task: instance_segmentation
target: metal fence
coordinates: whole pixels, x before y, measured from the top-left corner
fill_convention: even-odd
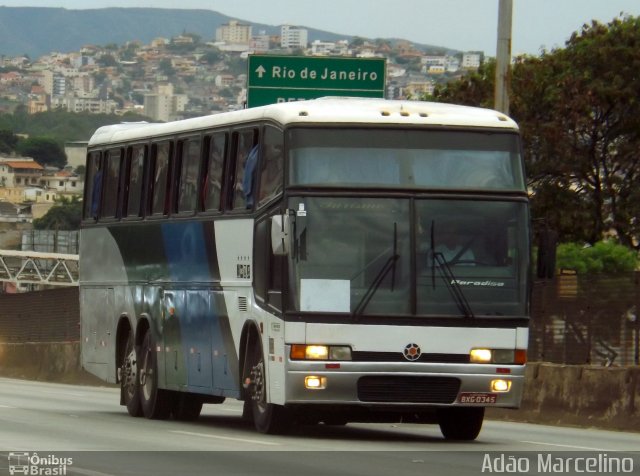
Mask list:
[[[620,365],[638,365],[640,348],[640,320],[637,313],[640,308],[640,272],[612,276],[600,275],[577,276],[573,275],[558,275],[554,279],[537,281],[534,285],[532,300],[532,316],[529,345],[529,360],[569,364]]]

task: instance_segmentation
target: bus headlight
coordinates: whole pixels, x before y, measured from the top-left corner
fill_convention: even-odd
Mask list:
[[[526,363],[526,350],[520,349],[496,349],[476,348],[470,351],[470,363],[493,364],[511,364],[522,365]]]
[[[290,356],[292,360],[351,360],[351,348],[348,346],[337,346],[317,345],[291,344]]]

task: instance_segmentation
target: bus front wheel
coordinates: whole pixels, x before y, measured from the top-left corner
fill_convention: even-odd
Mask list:
[[[246,400],[251,411],[255,428],[261,433],[276,434],[282,434],[289,430],[291,423],[291,417],[288,411],[285,407],[267,402],[267,382],[265,370],[265,364],[261,348],[257,342],[253,349],[248,365],[249,373],[245,378]]]
[[[122,401],[126,406],[129,414],[134,417],[139,417],[143,414],[141,405],[140,392],[140,388],[138,384],[138,374],[137,355],[135,347],[135,341],[133,332],[129,331],[127,339],[121,369],[120,378]]]
[[[462,440],[466,441],[475,440],[479,434],[481,430],[483,422],[485,409],[482,407],[458,407],[456,408],[443,408],[438,411],[437,416],[439,425],[444,438],[450,440]]]
[[[150,419],[165,419],[169,417],[171,409],[171,396],[170,392],[158,388],[158,375],[157,354],[153,337],[150,329],[146,329],[142,344],[139,349],[138,360],[138,382],[140,389],[141,405],[144,416]]]

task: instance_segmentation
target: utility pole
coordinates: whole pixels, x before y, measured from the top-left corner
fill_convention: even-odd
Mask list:
[[[494,102],[494,108],[499,111],[505,114],[509,115],[510,68],[511,58],[511,40],[512,20],[513,0],[499,0],[498,36],[497,43],[495,83]]]

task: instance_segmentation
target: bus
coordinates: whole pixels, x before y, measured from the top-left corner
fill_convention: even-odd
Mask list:
[[[479,436],[486,407],[518,408],[522,398],[528,338],[530,282],[530,236],[528,200],[518,126],[509,117],[491,110],[436,103],[354,98],[324,98],[299,102],[283,103],[160,124],[134,123],[100,127],[89,141],[80,247],[80,294],[82,362],[85,369],[106,381],[120,384],[120,402],[133,417],[197,419],[204,404],[221,403],[227,398],[243,400],[243,415],[262,433],[286,432],[292,425],[340,425],[352,422],[414,422],[438,424],[445,439],[472,440]]]

